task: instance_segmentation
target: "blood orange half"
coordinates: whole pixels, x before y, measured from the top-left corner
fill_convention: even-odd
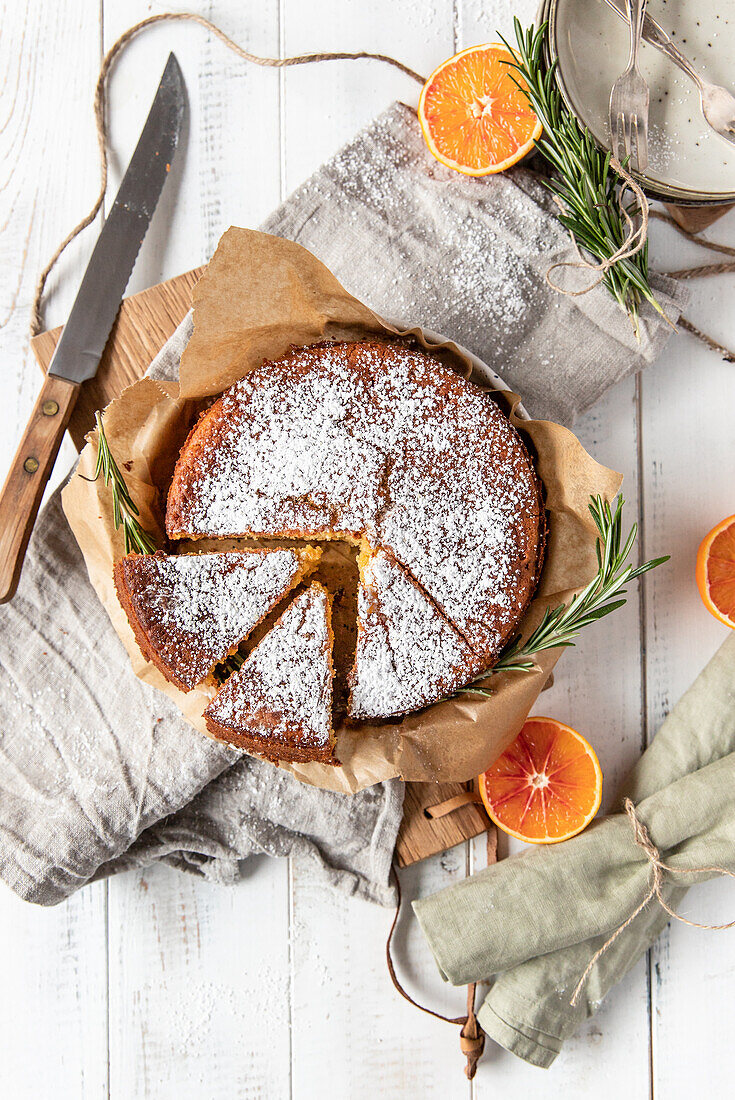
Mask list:
[[[596,755],[588,742],[569,726],[550,718],[534,717],[527,720],[516,740],[479,779],[480,793],[489,816],[504,832],[530,843],[556,843],[574,836],[587,826],[599,809],[602,791],[602,775]]]
[[[735,516],[730,516],[715,527],[703,540],[698,551],[696,567],[696,579],[702,599],[709,611],[722,622],[735,629]]]

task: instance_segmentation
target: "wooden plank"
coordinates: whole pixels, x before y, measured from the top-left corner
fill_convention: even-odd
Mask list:
[[[646,554],[671,553],[672,561],[649,578],[646,623],[646,667],[648,687],[648,734],[653,738],[662,721],[726,636],[726,629],[708,614],[701,602],[693,575],[698,542],[717,522],[734,511],[732,470],[735,465],[735,440],[730,417],[735,406],[735,370],[685,335],[672,341],[665,357],[642,378],[642,415],[646,427],[644,445]],[[696,930],[672,922],[652,951],[654,1094],[676,1100],[704,1094],[725,1095],[732,1091],[735,1063],[727,1009],[732,997],[732,974],[735,969],[735,939],[729,934]],[[691,283],[692,301],[686,312],[703,329],[727,343],[735,342],[735,317],[732,310],[733,278],[728,276]],[[733,918],[733,889],[725,881],[695,887],[682,906],[684,914],[695,921],[721,923]],[[674,234],[664,234],[659,249],[662,267],[681,267],[681,244]],[[735,226],[730,216],[717,226],[716,238],[735,244]]]
[[[42,1097],[77,1098],[81,1100],[97,1100],[108,1095],[107,1024],[106,884],[91,885],[57,907],[46,909],[24,903],[0,883],[0,939],[5,946],[0,1004],[0,1095],[9,1100],[35,1100]]]
[[[415,105],[421,86],[411,78],[380,62],[366,61],[310,65],[284,70],[283,126],[285,135],[284,196],[291,192],[356,133],[396,99]],[[387,53],[400,59],[420,74],[426,74],[453,49],[453,0],[414,0],[408,5],[391,5],[389,0],[374,0],[369,4],[339,0],[284,0],[284,53],[330,50],[370,50]]]
[[[175,51],[184,71],[190,107],[189,127],[174,160],[172,171],[134,268],[127,293],[134,293],[207,262],[224,230],[231,224],[256,227],[278,203],[281,181],[279,76],[277,70],[246,64],[197,24],[168,22],[145,31],[127,47],[116,63],[111,78],[108,116],[115,153],[110,188],[112,195],[134,146],[170,48]],[[279,46],[279,0],[264,0],[255,7],[233,0],[194,0],[177,8],[197,12],[210,19],[247,50],[277,57]],[[105,46],[137,20],[152,14],[147,0],[104,0]],[[168,9],[168,5],[154,5],[154,11]]]
[[[381,1094],[392,1097],[421,1096],[436,1098],[470,1096],[455,1028],[418,1012],[394,992],[385,967],[385,941],[392,916],[312,884],[307,871],[294,864],[292,902],[293,1095],[300,1098],[346,1096],[359,1100]],[[371,62],[310,66],[284,72],[283,127],[285,138],[284,194],[288,193],[362,126],[397,97],[415,103],[419,87],[403,75]],[[424,73],[453,50],[453,16],[451,0],[427,0],[399,6],[388,0],[374,0],[368,5],[340,0],[283,0],[283,49],[286,54],[314,49],[371,49],[387,51]],[[401,979],[415,998],[453,1017],[464,1010],[464,992],[444,985],[408,906],[410,898],[461,880],[467,872],[465,844],[401,871],[407,905],[398,928],[394,955]]]
[[[28,345],[29,310],[37,275],[58,243],[92,200],[96,189],[95,138],[89,103],[100,60],[99,9],[83,0],[62,0],[52,5],[4,4],[0,20],[0,101],[2,105],[0,132],[0,224],[2,228],[3,262],[0,266],[0,390],[4,429],[0,437],[0,480],[4,477],[41,384]],[[0,1000],[0,1096],[20,1100],[49,1096],[95,1100],[108,1095],[107,1056],[106,886],[98,883],[53,910],[30,906],[0,885],[0,938],[3,944],[2,993]],[[49,317],[64,317],[74,297],[64,279],[77,271],[81,247],[74,247],[64,259],[61,278],[52,281]],[[70,444],[60,458],[57,481],[69,466]]]
[[[286,1097],[290,1094],[289,971],[289,889],[287,860],[249,860],[243,884],[230,890],[162,868],[110,881],[110,1071],[113,1096],[195,1100],[205,1097]],[[113,72],[109,114],[117,151],[114,187],[135,140],[169,50],[174,49],[184,72],[190,104],[190,126],[134,270],[129,289],[132,293],[205,263],[228,224],[256,225],[279,199],[280,176],[278,78],[275,72],[246,67],[199,27],[183,23],[158,26],[133,41]],[[268,0],[254,8],[234,0],[194,0],[185,6],[213,19],[246,48],[269,54],[278,51],[278,0]],[[139,375],[188,307],[193,275],[175,301],[161,306],[155,330],[148,326],[150,296],[142,298],[143,313],[126,342],[128,361]],[[104,0],[105,46],[138,19],[151,14],[147,0]]]
[[[112,1096],[145,1097],[149,1100],[200,1100],[204,1097],[289,1095],[289,988],[288,977],[289,921],[286,860],[255,860],[242,884],[228,889],[163,867],[124,876],[110,883],[110,1067]]]
[[[617,786],[642,749],[641,671],[639,653],[640,627],[637,592],[631,590],[626,606],[597,627],[591,628],[557,667],[554,685],[540,696],[533,713],[548,714],[568,723],[589,739],[599,755],[604,778],[603,809],[611,806]],[[635,1100],[649,1100],[649,1010],[646,966],[642,963],[607,999],[601,1009],[568,1044],[550,1072],[544,1076],[542,1090],[545,1100],[626,1095]],[[627,522],[637,521],[639,509],[635,382],[631,380],[614,389],[574,427],[576,432],[593,457],[623,472]],[[497,41],[498,32],[513,40],[512,16],[516,14],[525,25],[535,21],[536,0],[460,0],[457,5],[458,49],[483,41]],[[475,1082],[476,1100],[503,1095],[504,1100],[522,1100],[539,1089],[539,1073],[512,1056],[496,1049],[481,1062]],[[485,855],[482,837],[472,843],[472,870],[484,866]],[[498,838],[501,855],[522,851],[524,846],[500,833]]]
[[[464,804],[445,816],[433,818],[425,813],[429,809],[472,790],[472,784],[407,783],[406,787],[403,816],[396,844],[395,856],[398,867],[405,867],[474,837],[494,830],[483,808],[475,802]]]
[[[304,866],[293,864],[292,939],[293,1095],[297,1097],[347,1097],[364,1100],[374,1095],[443,1098],[469,1095],[469,1087],[463,1075],[464,1058],[459,1049],[458,1028],[423,1014],[395,993],[385,964],[385,944],[393,914],[342,895],[315,883]],[[410,910],[410,900],[460,881],[466,875],[466,855],[461,846],[400,872],[405,904],[394,941],[393,957],[402,985],[421,1003],[454,1018],[465,1011],[465,991],[442,983],[433,959]]]
[[[539,698],[534,713],[550,715],[570,724],[590,740],[598,754],[603,772],[603,810],[612,808],[616,789],[642,748],[641,675],[639,648],[639,609],[636,591],[630,590],[627,606],[598,626],[592,627],[557,667],[554,685]],[[624,1092],[635,1100],[649,1100],[649,1007],[647,967],[644,960],[606,999],[599,1012],[566,1045],[565,1050],[544,1080],[544,1100],[561,1100],[593,1094],[604,1097]],[[612,391],[574,427],[591,454],[624,472],[627,522],[634,523],[638,512],[635,398],[635,384],[632,379]],[[503,1095],[504,1100],[524,1100],[539,1077],[532,1068],[521,1064],[511,1055],[496,1052],[495,1057],[482,1060],[475,1083],[477,1100]],[[520,852],[525,846],[499,834],[501,855]],[[483,866],[482,837],[474,842],[473,869]]]
[[[96,144],[90,111],[91,94],[99,61],[99,14],[81,0],[62,0],[48,17],[38,6],[28,10],[19,4],[4,12],[0,48],[0,70],[2,74],[3,122],[0,128],[0,162],[3,182],[0,188],[0,211],[5,261],[0,278],[0,347],[5,416],[12,427],[0,437],[0,475],[3,479],[39,390],[39,380],[29,353],[30,307],[39,273],[62,238],[85,211],[86,195],[90,206],[98,185],[94,159]],[[85,248],[79,240],[69,247],[48,287],[47,317],[52,320],[66,316],[73,300],[73,275]],[[72,460],[73,449],[66,440],[50,487],[59,483]],[[77,58],[73,74],[66,71],[70,52]]]

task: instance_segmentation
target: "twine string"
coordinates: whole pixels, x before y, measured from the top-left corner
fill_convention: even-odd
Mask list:
[[[693,243],[700,245],[711,251],[735,258],[735,247],[707,240],[681,226],[671,215],[660,211],[650,210],[650,217],[661,221],[671,226],[682,236]],[[735,259],[729,262],[694,266],[687,268],[664,272],[668,277],[685,280],[728,273],[735,271]]]
[[[547,271],[545,277],[547,284],[557,292],[569,297],[575,297],[587,294],[601,283],[610,269],[621,259],[631,259],[646,245],[650,218],[665,222],[687,239],[712,251],[735,258],[735,248],[725,244],[704,239],[681,226],[671,215],[651,209],[641,188],[616,159],[611,157],[610,164],[623,180],[622,194],[627,190],[631,191],[637,201],[641,219],[636,227],[627,207],[620,204],[627,224],[627,233],[619,249],[606,259],[596,262],[583,255],[572,233],[570,238],[577,257],[577,261],[563,261],[553,264]],[[671,278],[686,280],[715,276],[735,271],[735,259],[731,261],[695,266],[662,273]],[[723,345],[686,318],[680,315],[677,325],[703,343],[727,362],[735,363],[735,351]],[[595,273],[595,277],[585,286],[578,290],[569,290],[559,285],[550,275],[558,268],[581,268]],[[563,210],[562,202],[555,196],[555,202]],[[666,316],[662,315],[665,321],[672,324]]]
[[[672,227],[684,238],[709,250],[717,253],[735,257],[735,247],[705,239],[681,226],[671,215],[660,211],[650,210],[650,217],[659,220]],[[735,272],[735,260],[728,262],[695,266],[662,273],[669,277],[684,280],[708,277]],[[678,326],[698,339],[727,362],[735,363],[735,352],[723,345],[707,334],[682,315],[678,322]]]
[[[735,363],[735,352],[717,341],[712,337],[700,329],[685,317],[680,316],[678,323],[678,327],[688,332],[703,343],[722,358],[724,362]]]
[[[95,87],[94,111],[99,157],[100,183],[98,194],[90,210],[64,238],[40,274],[32,301],[30,329],[33,337],[43,329],[41,306],[48,278],[66,248],[97,216],[105,197],[108,180],[107,130],[105,118],[107,78],[118,55],[133,38],[151,26],[166,22],[189,22],[203,27],[242,60],[265,67],[280,68],[338,60],[374,60],[390,65],[422,85],[425,78],[397,59],[382,53],[366,51],[334,51],[303,54],[280,58],[257,55],[244,49],[215,24],[199,14],[188,12],[169,12],[152,15],[134,24],[120,35],[105,54]],[[735,248],[703,240],[685,230],[666,215],[650,210],[642,188],[614,157],[610,163],[623,181],[623,192],[630,191],[636,200],[637,225],[624,204],[622,208],[627,226],[626,238],[612,255],[596,263],[583,255],[572,234],[572,242],[577,258],[573,261],[563,261],[553,264],[545,274],[546,283],[556,292],[571,297],[583,296],[598,286],[615,263],[633,257],[645,247],[648,234],[649,216],[670,222],[685,237],[717,252],[735,257]],[[580,290],[567,290],[553,279],[553,272],[560,268],[584,269],[593,273],[592,281]],[[687,279],[717,275],[735,270],[735,263],[722,262],[666,273],[673,277]],[[735,362],[735,353],[712,338],[683,317],[678,324],[728,362]]]
[[[67,235],[55,251],[39,276],[31,308],[31,335],[37,335],[42,329],[41,304],[48,277],[66,248],[97,216],[105,197],[108,179],[107,129],[105,118],[107,77],[116,59],[128,42],[144,30],[156,24],[166,22],[190,22],[205,28],[242,60],[265,67],[280,68],[337,60],[374,60],[391,65],[420,84],[425,83],[425,78],[400,61],[388,55],[366,51],[350,52],[322,52],[278,58],[257,55],[244,49],[211,21],[200,15],[188,12],[174,12],[152,15],[133,25],[119,36],[104,56],[96,84],[94,98],[94,113],[99,154],[100,184],[97,198],[89,211]]]
[[[635,806],[630,799],[626,798],[624,804],[624,810],[631,824],[635,844],[643,850],[649,862],[649,889],[643,900],[623,923],[619,925],[598,950],[594,953],[575,988],[570,1002],[571,1006],[575,1006],[590,974],[596,963],[622,933],[640,914],[654,898],[670,917],[690,927],[714,931],[728,930],[735,927],[735,920],[722,924],[711,924],[692,921],[673,910],[668,904],[663,895],[666,873],[681,875],[694,875],[705,874],[720,875],[735,878],[735,873],[721,866],[705,866],[688,869],[675,868],[664,862],[645,825],[637,815]]]
[[[485,1046],[485,1034],[475,1014],[476,983],[470,983],[467,988],[467,1011],[465,1016],[450,1018],[416,1001],[403,987],[397,976],[391,953],[391,945],[400,914],[402,898],[400,883],[395,865],[392,870],[398,897],[397,906],[386,943],[386,961],[390,977],[395,989],[402,997],[416,1008],[437,1019],[456,1025],[461,1025],[460,1038],[460,1047],[466,1058],[465,1075],[471,1081],[474,1077]]]

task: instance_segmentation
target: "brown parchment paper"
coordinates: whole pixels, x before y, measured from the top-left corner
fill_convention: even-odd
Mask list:
[[[162,547],[166,495],[178,451],[203,400],[222,391],[267,358],[279,358],[294,344],[408,332],[440,354],[453,369],[490,390],[502,385],[483,365],[449,341],[438,342],[418,328],[400,329],[380,318],[344,290],[328,269],[306,250],[292,241],[233,227],[225,233],[208,268],[194,291],[194,332],[181,361],[180,386],[144,379],[125,390],[105,411],[106,435],[147,529],[157,532]],[[562,651],[540,653],[535,671],[501,673],[491,678],[492,697],[460,696],[397,720],[337,730],[338,768],[317,764],[281,764],[308,784],[350,793],[393,776],[419,781],[464,781],[482,772],[516,736]],[[531,445],[545,490],[549,528],[545,563],[538,592],[521,626],[528,635],[548,607],[567,601],[596,574],[596,532],[588,510],[590,494],[614,497],[622,477],[592,460],[571,432],[553,423],[524,419],[515,394],[495,394]],[[184,694],[142,657],[113,587],[113,564],[124,552],[122,534],[113,528],[111,494],[101,481],[92,482],[98,442],[94,431],[89,437],[76,472],[63,492],[63,507],[82,551],[92,583],[128,653],[135,674],[174,699],[185,718],[201,733],[207,735],[202,713],[213,691],[204,687]]]

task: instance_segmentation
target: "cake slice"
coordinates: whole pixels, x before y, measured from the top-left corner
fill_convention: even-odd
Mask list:
[[[406,713],[436,702],[449,695],[479,672],[478,660],[463,637],[390,554],[364,546],[359,557],[360,583],[358,593],[358,632],[355,661],[351,675],[351,692],[347,714],[356,719],[385,718]]]
[[[298,762],[318,761],[333,764],[332,691],[333,670],[332,659],[331,596],[320,583],[312,583],[308,589],[296,597],[270,631],[252,651],[240,669],[229,678],[204,712],[207,728],[214,737],[271,759]]]
[[[119,600],[127,616],[143,655],[157,667],[168,680],[184,691],[190,690],[205,679],[215,666],[226,658],[283,597],[317,566],[322,552],[317,548],[307,547],[302,549],[260,549],[199,554],[164,555],[128,555],[114,565],[114,580]]]

